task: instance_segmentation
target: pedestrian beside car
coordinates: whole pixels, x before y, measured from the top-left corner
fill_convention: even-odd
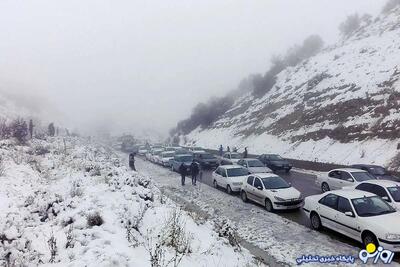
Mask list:
[[[192,181],[192,185],[196,185],[197,179],[198,174],[199,176],[199,167],[197,163],[196,163],[194,159],[192,163],[191,164],[191,168],[190,166],[191,171]]]
[[[181,175],[181,183],[183,187],[185,184],[186,172],[186,168],[184,164],[185,163],[182,163],[179,168],[179,172]]]
[[[220,145],[219,150],[219,154],[222,158],[223,154],[223,147],[224,146]]]
[[[231,152],[230,149],[229,145],[228,147],[227,145],[227,152]]]
[[[247,158],[248,156],[248,151],[247,147],[245,147],[243,155],[243,158]]]
[[[135,164],[135,153],[130,153],[129,158],[129,165],[132,170],[136,171]]]
[[[233,152],[236,152],[234,153],[238,152],[238,150],[236,146],[233,148]]]

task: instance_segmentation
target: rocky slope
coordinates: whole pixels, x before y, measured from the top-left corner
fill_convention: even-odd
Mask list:
[[[347,164],[361,162],[384,164],[394,169],[398,167],[400,127],[400,9],[398,8],[389,13],[367,20],[362,27],[349,37],[296,66],[287,68],[278,75],[276,85],[263,98],[256,98],[249,93],[236,100],[233,107],[208,128],[194,130],[187,136],[187,140],[213,149],[221,144],[241,147],[248,146],[253,153],[270,152],[281,153],[287,157]]]

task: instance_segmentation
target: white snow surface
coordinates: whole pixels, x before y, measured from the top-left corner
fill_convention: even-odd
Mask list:
[[[218,236],[212,223],[208,221],[198,222],[188,213],[182,210],[171,200],[162,196],[149,177],[129,170],[120,161],[119,156],[109,148],[87,140],[65,137],[65,146],[62,138],[49,138],[45,140],[31,140],[27,146],[19,146],[10,141],[0,141],[0,152],[2,160],[0,179],[0,265],[25,266],[151,266],[149,250],[153,251],[159,243],[161,254],[164,258],[163,267],[174,256],[174,250],[165,242],[171,238],[169,225],[171,214],[177,214],[185,235],[191,243],[189,253],[183,257],[180,266],[252,266],[256,264],[251,254],[245,249],[240,250],[230,245],[226,239]],[[103,220],[102,224],[89,226],[88,217],[98,213]],[[138,220],[137,229],[130,227],[140,214],[144,214],[142,220]],[[51,256],[50,244],[53,239],[56,246],[55,255]]]
[[[233,107],[210,126],[204,129],[198,128],[194,130],[181,140],[211,149],[218,149],[219,145],[242,148],[248,146],[250,153],[278,153],[290,158],[345,164],[366,163],[378,164],[388,166],[399,152],[396,147],[400,142],[399,137],[391,138],[384,138],[376,133],[375,126],[395,127],[400,120],[400,110],[389,106],[399,104],[397,96],[400,92],[400,44],[400,7],[387,14],[381,14],[376,18],[365,21],[360,29],[350,37],[344,39],[334,46],[325,49],[317,55],[293,67],[288,67],[278,75],[276,85],[261,98],[255,98],[249,93],[236,101]],[[336,105],[348,100],[362,101],[365,112],[361,115],[347,117],[338,123],[335,119],[335,114],[329,114],[330,118],[315,118],[319,116],[324,116],[323,109],[330,105]],[[343,126],[362,126],[364,130],[358,133],[372,136],[364,139],[349,136],[349,141],[338,140],[327,135],[323,138],[313,138],[306,136],[323,130],[328,131]],[[317,123],[306,125],[301,123],[302,116],[319,109],[322,114],[316,114],[314,119],[318,119]],[[280,131],[279,120],[288,117],[287,129]],[[375,105],[388,107],[388,114],[382,114],[376,111]],[[295,121],[300,123],[292,127],[290,116],[299,117]],[[374,100],[381,100],[383,103],[367,105]],[[301,141],[292,137],[304,137]]]

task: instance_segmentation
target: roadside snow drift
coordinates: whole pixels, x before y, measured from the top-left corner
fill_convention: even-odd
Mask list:
[[[50,138],[46,140],[32,140],[29,145],[19,146],[10,141],[1,141],[0,146],[1,159],[0,174],[0,266],[33,266],[42,265],[69,266],[237,266],[255,265],[255,262],[248,251],[238,249],[230,245],[228,240],[219,237],[213,229],[213,225],[206,221],[196,221],[187,213],[178,208],[173,202],[162,195],[149,178],[129,170],[121,164],[118,155],[108,148],[84,140],[72,138]]]

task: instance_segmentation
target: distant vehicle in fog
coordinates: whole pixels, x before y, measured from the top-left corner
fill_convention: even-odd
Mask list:
[[[321,188],[322,192],[326,192],[332,190],[336,190],[341,189],[344,187],[355,186],[362,182],[370,180],[376,180],[376,178],[367,172],[359,169],[345,168],[341,169],[335,169],[317,176],[316,185]]]
[[[397,177],[389,174],[385,168],[381,166],[376,165],[362,164],[355,164],[350,167],[353,168],[360,169],[366,171],[378,179],[389,180],[400,182],[400,178]]]
[[[292,168],[292,164],[287,160],[283,158],[279,155],[275,154],[263,154],[258,157],[258,158],[265,166],[269,168],[273,171],[278,171],[282,170],[286,172],[287,174]]]
[[[293,187],[282,178],[280,176],[270,173],[261,173],[257,174],[250,174],[241,189],[241,197],[244,202],[251,200],[264,206],[267,211],[271,212],[277,210],[299,209],[302,205],[304,200],[302,194],[297,189]]]
[[[272,173],[272,170],[265,166],[264,165],[260,160],[253,158],[246,158],[238,161],[238,165],[240,165],[247,169],[249,172],[250,173],[254,174],[255,173]]]
[[[187,173],[189,174],[191,170],[190,168],[191,164],[193,161],[193,156],[190,154],[182,154],[180,155],[175,155],[173,159],[171,160],[170,161],[172,171],[179,171],[179,167],[181,166],[182,162],[186,168]]]
[[[158,162],[162,165],[166,167],[170,167],[170,161],[174,158],[175,154],[175,152],[173,151],[165,151],[160,154],[160,156],[161,162]]]
[[[193,153],[204,153],[206,152],[203,148],[199,147],[192,147],[188,149]]]
[[[151,161],[155,163],[160,163],[161,161],[160,154],[165,151],[162,149],[154,149],[156,150],[152,150],[150,158],[150,162]]]
[[[148,151],[148,149],[144,146],[140,146],[138,152],[138,154],[142,156],[146,155],[146,154]]]
[[[175,155],[184,155],[191,154],[191,152],[185,149],[179,149],[175,151]]]
[[[209,169],[216,168],[218,165],[218,161],[217,157],[210,153],[204,152],[200,152],[202,153],[194,153],[193,155],[196,162],[204,169]]]
[[[238,153],[234,152],[227,152],[222,156],[220,161],[220,165],[228,165],[237,164],[239,160],[243,159],[242,158],[242,155]]]

